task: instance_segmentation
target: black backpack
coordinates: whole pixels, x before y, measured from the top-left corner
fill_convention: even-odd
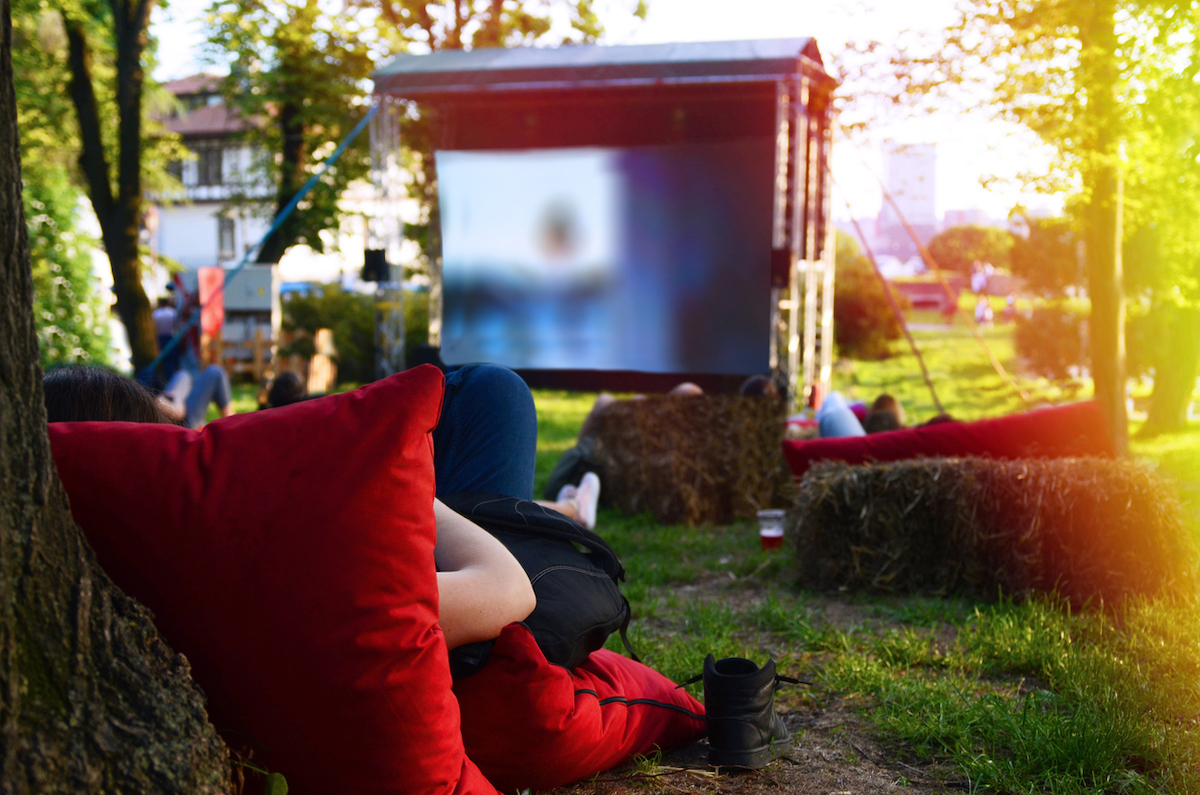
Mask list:
[[[572,669],[601,647],[614,631],[619,631],[627,649],[636,660],[625,633],[631,616],[629,604],[616,585],[625,578],[625,571],[615,552],[601,537],[559,513],[532,502],[494,494],[469,492],[440,497],[443,504],[487,530],[507,547],[529,575],[538,604],[524,622],[548,661]],[[450,652],[451,672],[456,679],[478,671],[486,662],[495,640],[463,645]]]

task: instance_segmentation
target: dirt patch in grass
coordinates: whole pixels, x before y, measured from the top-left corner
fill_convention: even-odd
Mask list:
[[[902,749],[887,747],[861,713],[856,697],[807,687],[785,687],[776,694],[776,708],[793,736],[793,749],[761,771],[718,771],[707,766],[707,743],[705,739],[663,755],[659,759],[642,761],[600,774],[594,779],[553,790],[554,795],[634,795],[638,793],[696,793],[702,795],[851,795],[960,792],[970,789],[958,770],[910,758]],[[886,602],[865,603],[860,600],[837,596],[812,596],[804,605],[810,617],[840,629],[897,624]],[[763,598],[763,584],[750,577],[733,578],[724,573],[707,575],[673,590],[686,601],[713,600],[744,611]],[[800,655],[780,673],[808,678],[812,671],[806,669],[824,655]],[[953,642],[953,627],[939,627],[935,632],[937,643]],[[758,638],[781,651],[789,646],[787,640]],[[670,620],[649,622],[668,632]]]
[[[929,793],[966,791],[968,782],[956,780],[956,773],[939,766],[905,761],[879,743],[851,704],[835,698],[817,706],[779,711],[793,736],[793,749],[761,771],[718,772],[707,766],[707,743],[703,740],[662,756],[658,764],[635,764],[601,774],[596,779],[553,790],[556,795],[631,795],[650,792],[728,795],[852,795],[873,795],[887,793]]]

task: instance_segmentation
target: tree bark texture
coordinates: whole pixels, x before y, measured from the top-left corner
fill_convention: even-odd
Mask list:
[[[32,284],[25,222],[22,214],[20,168],[11,59],[12,35],[9,0],[0,0],[0,257],[0,419],[0,793],[216,793],[230,790],[229,759],[225,746],[207,720],[202,692],[190,677],[188,661],[167,647],[153,626],[149,612],[110,583],[74,522],[49,450],[32,313]]]
[[[286,103],[279,110],[278,123],[282,139],[282,160],[279,185],[276,198],[275,219],[283,211],[307,181],[306,169],[305,130],[301,109]],[[284,254],[295,242],[297,226],[294,213],[278,229],[267,238],[259,252],[257,262],[261,264],[278,264]]]
[[[1146,422],[1140,435],[1150,435],[1184,430],[1188,425],[1187,410],[1195,390],[1197,376],[1200,372],[1200,310],[1185,308],[1160,308],[1155,310],[1156,322],[1154,365],[1155,369],[1154,386]]]
[[[119,123],[116,186],[115,194],[104,144],[98,103],[92,81],[91,55],[83,21],[63,11],[63,19],[68,41],[68,62],[72,76],[70,91],[79,124],[82,144],[80,164],[88,186],[88,193],[101,228],[101,234],[113,276],[117,312],[127,332],[135,371],[149,365],[158,352],[149,300],[142,285],[139,246],[139,222],[143,205],[141,174],[141,110],[144,79],[142,60],[147,42],[151,0],[111,0],[116,49],[117,106]]]
[[[1117,56],[1118,41],[1115,25],[1115,0],[1094,0],[1089,17],[1080,23],[1081,55],[1081,83],[1087,87],[1088,140],[1083,148],[1088,159],[1083,168],[1083,183],[1088,199],[1083,218],[1091,310],[1089,332],[1095,396],[1107,415],[1111,435],[1118,451],[1123,454],[1128,451],[1128,420],[1125,396],[1124,298],[1121,253],[1121,200],[1117,137],[1120,120],[1117,93],[1118,69]]]

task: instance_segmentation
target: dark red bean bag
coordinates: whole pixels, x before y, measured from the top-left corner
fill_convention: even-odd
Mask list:
[[[1094,400],[1043,408],[997,418],[968,422],[948,422],[863,436],[783,441],[783,452],[793,476],[799,481],[814,461],[831,459],[856,464],[872,461],[885,462],[921,457],[943,457],[976,456],[1009,459],[1024,458],[1053,458],[1075,456],[1115,456],[1115,448],[1109,434],[1102,410]]]
[[[206,695],[212,723],[231,741],[247,741],[256,762],[287,777],[290,793],[318,795],[494,795],[495,790],[465,756],[443,634],[437,624],[438,596],[434,559],[434,482],[430,433],[438,419],[443,391],[441,372],[428,365],[347,393],[217,421],[198,432],[167,425],[120,423],[63,423],[48,427],[53,453],[75,517],[113,581],[152,609],[156,624],[172,647],[185,654]]]
[[[548,663],[527,628],[515,623],[506,628],[497,641],[486,666],[477,673],[454,682],[462,716],[462,734],[467,753],[496,787],[505,792],[552,789],[588,777],[623,763],[635,755],[678,747],[701,737],[706,731],[703,706],[663,675],[642,664],[607,650],[598,650],[573,671]]]

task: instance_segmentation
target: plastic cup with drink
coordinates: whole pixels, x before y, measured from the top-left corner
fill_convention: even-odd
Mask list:
[[[787,512],[782,509],[767,509],[756,512],[758,517],[761,548],[765,550],[781,548],[783,543],[784,521]]]

